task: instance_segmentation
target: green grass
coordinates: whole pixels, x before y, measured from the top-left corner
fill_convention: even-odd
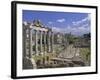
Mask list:
[[[90,63],[91,59],[91,52],[90,48],[81,48],[80,53],[81,56],[84,61]]]
[[[63,52],[64,46],[60,45],[56,45],[55,44],[54,49],[55,54],[59,55],[59,54],[62,50]]]

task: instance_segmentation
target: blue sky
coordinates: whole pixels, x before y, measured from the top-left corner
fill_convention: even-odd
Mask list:
[[[53,29],[53,31],[57,32],[66,33],[70,33],[70,32],[75,35],[81,35],[87,33],[91,32],[90,31],[90,14],[86,13],[82,13],[68,12],[59,12],[45,11],[41,11],[27,10],[23,10],[23,21],[32,22],[33,22],[34,19],[38,19],[47,27],[49,27]]]

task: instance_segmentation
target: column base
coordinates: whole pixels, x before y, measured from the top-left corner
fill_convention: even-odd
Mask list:
[[[36,69],[37,67],[35,60],[32,58],[25,57],[24,59],[23,57],[23,69]]]

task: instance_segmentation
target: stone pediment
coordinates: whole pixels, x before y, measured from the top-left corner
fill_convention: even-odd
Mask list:
[[[34,26],[38,27],[42,27],[43,26],[41,22],[39,21],[41,20],[34,20],[33,23]]]

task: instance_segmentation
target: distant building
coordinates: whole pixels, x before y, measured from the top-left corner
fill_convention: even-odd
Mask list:
[[[79,40],[74,43],[75,48],[76,47],[81,47],[79,48],[86,47],[90,47],[90,40],[86,40],[85,38],[80,38]]]
[[[63,34],[58,32],[58,34],[57,32],[54,36],[55,42],[57,44],[59,44],[63,42]]]

